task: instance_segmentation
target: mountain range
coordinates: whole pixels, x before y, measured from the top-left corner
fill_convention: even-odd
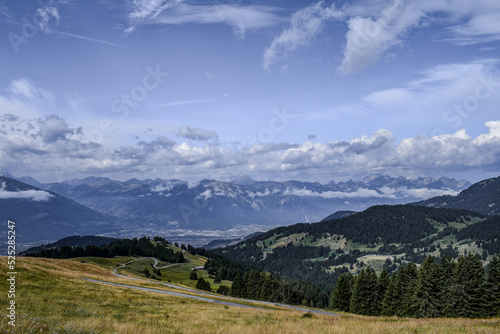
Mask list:
[[[15,178],[5,173],[0,182],[7,186],[2,191],[8,193],[0,198],[3,219],[16,219],[34,226],[23,233],[21,239],[29,242],[37,240],[54,241],[59,238],[77,234],[105,234],[112,237],[128,237],[136,235],[166,235],[174,233],[191,234],[199,233],[228,238],[240,237],[279,226],[302,222],[320,221],[337,210],[360,211],[374,205],[408,203],[428,198],[434,195],[454,194],[470,185],[467,181],[459,181],[443,177],[438,179],[428,178],[409,179],[402,177],[395,178],[381,175],[374,175],[358,181],[332,182],[325,184],[295,181],[257,181],[245,176],[229,182],[213,180],[203,180],[193,184],[177,179],[168,180],[156,179],[118,181],[107,178],[91,177],[55,183],[42,183],[30,177]],[[43,200],[12,198],[15,191],[30,191],[47,196]],[[224,236],[217,231],[228,231]]]

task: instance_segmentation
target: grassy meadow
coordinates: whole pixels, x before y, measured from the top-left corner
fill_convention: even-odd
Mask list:
[[[345,314],[341,317],[319,315],[284,309],[252,309],[232,307],[150,292],[140,291],[84,281],[81,277],[166,290],[170,289],[153,283],[135,281],[114,276],[111,272],[112,268],[131,260],[131,258],[114,258],[110,259],[88,258],[66,260],[19,257],[16,263],[16,327],[8,326],[8,318],[3,315],[0,325],[1,333],[200,333],[496,333],[500,332],[500,319],[481,320],[459,319],[405,319],[361,316]],[[8,284],[3,278],[0,283],[2,309],[6,312]],[[7,257],[0,257],[0,271],[7,273]],[[166,276],[169,268],[162,269]],[[184,277],[178,271],[179,279]]]

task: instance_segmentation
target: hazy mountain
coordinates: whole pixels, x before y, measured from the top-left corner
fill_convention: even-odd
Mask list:
[[[339,210],[361,211],[371,206],[381,204],[400,204],[464,189],[470,183],[446,178],[437,179],[427,178],[412,179],[375,175],[359,181],[333,182],[326,184],[315,182],[285,181],[256,181],[245,175],[231,182],[225,182],[213,180],[203,180],[195,184],[175,179],[171,180],[151,179],[141,180],[133,179],[123,182],[110,179],[93,177],[43,185],[44,188],[74,200],[96,211],[122,219],[140,221],[142,227],[162,229],[223,229],[252,224],[268,227],[304,222],[319,221],[333,212]]]
[[[426,200],[414,203],[416,205],[444,208],[469,209],[488,215],[495,215],[500,214],[500,177],[496,177],[479,182],[462,191],[457,196],[450,196],[450,195],[434,197]]]
[[[81,234],[99,234],[116,229],[115,219],[106,216],[74,201],[61,196],[53,192],[40,189],[7,177],[0,177],[0,221],[6,222],[10,220],[15,222],[16,242],[18,249],[24,245],[34,242],[38,244],[42,241],[53,241],[63,237]],[[3,246],[6,239],[7,228],[1,231]]]

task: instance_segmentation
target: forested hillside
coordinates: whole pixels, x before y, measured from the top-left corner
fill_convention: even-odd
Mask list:
[[[431,207],[463,209],[468,209],[476,211],[486,215],[495,215],[500,214],[500,177],[495,178],[490,178],[474,184],[468,188],[462,191],[457,196],[451,196],[449,195],[436,197],[413,204]]]
[[[408,205],[376,206],[344,218],[310,224],[299,224],[277,228],[229,247],[215,250],[217,254],[240,262],[254,265],[259,268],[286,277],[306,280],[314,283],[326,291],[330,291],[339,276],[348,271],[354,272],[370,265],[379,272],[384,268],[389,272],[393,272],[404,262],[422,263],[428,255],[439,256],[445,252],[456,258],[465,252],[474,252],[486,260],[492,256],[497,246],[495,234],[482,232],[484,223],[490,229],[494,226],[497,218],[486,218],[482,214],[468,210],[442,209]]]

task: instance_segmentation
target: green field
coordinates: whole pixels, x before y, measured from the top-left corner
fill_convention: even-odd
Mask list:
[[[17,259],[16,304],[16,328],[8,326],[8,318],[4,316],[0,322],[1,332],[6,333],[200,333],[498,333],[500,329],[499,319],[481,320],[459,319],[409,319],[365,317],[345,314],[341,317],[326,315],[313,315],[299,311],[280,309],[252,309],[232,307],[150,292],[140,291],[84,281],[82,277],[117,283],[152,287],[157,289],[172,290],[157,284],[117,277],[111,273],[112,268],[131,260],[128,258],[114,258],[110,259],[86,258],[67,260],[22,257]],[[165,268],[165,275],[172,278],[183,279],[185,272],[179,271],[168,274]],[[0,271],[7,272],[7,258],[0,256]],[[0,291],[8,292],[7,280],[0,280]],[[2,293],[2,306],[8,302],[6,293]]]

